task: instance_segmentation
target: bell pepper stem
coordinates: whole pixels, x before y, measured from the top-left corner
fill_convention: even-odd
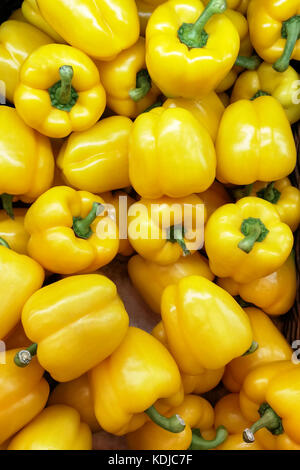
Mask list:
[[[163,105],[163,101],[161,100],[159,100],[144,110],[143,113],[145,113],[149,112],[153,109],[158,108],[156,107],[161,107]]]
[[[167,238],[171,243],[178,243],[181,248],[182,248],[183,254],[184,256],[188,256],[192,253],[187,249],[184,239],[184,228],[180,225],[176,226],[173,226],[169,228],[169,230]]]
[[[236,200],[242,199],[242,198],[250,196],[251,193],[253,188],[253,182],[252,184],[241,187],[234,189],[231,191],[233,195]]]
[[[286,38],[286,42],[284,50],[282,56],[277,60],[273,66],[274,69],[279,72],[285,72],[289,66],[293,51],[297,41],[300,37],[300,15],[296,15],[291,18],[283,23],[282,32],[282,37]]]
[[[251,427],[244,430],[243,435],[243,440],[248,443],[252,443],[255,442],[255,438],[254,434],[261,429],[265,428],[271,432],[272,434],[277,435],[282,434],[284,431],[282,424],[282,420],[270,406],[266,403],[263,403],[259,409],[260,419],[255,422]]]
[[[257,351],[259,347],[259,344],[255,341],[253,341],[249,349],[244,353],[242,357],[250,355]]]
[[[93,232],[90,226],[99,215],[103,212],[105,208],[104,205],[100,204],[101,203],[94,202],[91,210],[88,215],[84,218],[79,217],[73,219],[73,230],[75,234],[78,238],[86,239],[90,238],[93,233]]]
[[[260,219],[253,218],[249,218],[244,220],[241,227],[241,231],[245,237],[244,239],[239,242],[238,247],[247,254],[251,252],[256,242],[262,242],[266,237],[269,231],[265,226]]]
[[[10,249],[10,247],[8,243],[1,237],[0,238],[0,246],[3,246],[9,249]]]
[[[253,101],[258,98],[262,97],[263,96],[271,96],[271,94],[262,90],[259,90],[258,92],[254,94],[252,98],[249,100]]]
[[[32,359],[37,353],[37,349],[38,345],[34,342],[32,345],[25,349],[20,351],[15,355],[14,360],[15,363],[18,367],[23,368],[29,365]]]
[[[206,440],[202,437],[200,432],[197,431],[199,430],[193,430],[192,435],[192,441],[189,450],[207,450],[214,449],[220,445],[226,440],[228,436],[228,432],[224,426],[219,426],[216,431],[216,437],[212,440]]]
[[[276,182],[272,182],[267,185],[267,186],[256,193],[258,197],[263,199],[273,204],[276,204],[280,198],[281,197],[281,193],[278,189],[274,187],[275,183]]]
[[[73,107],[78,99],[78,95],[76,91],[72,85],[72,80],[74,75],[74,71],[72,66],[68,65],[64,65],[59,68],[59,73],[61,80],[52,86],[49,90],[50,97],[52,106],[63,111],[67,111],[70,112]]]
[[[242,56],[239,55],[236,60],[235,65],[249,70],[256,70],[262,62],[260,58],[257,56],[248,57]]]
[[[14,220],[13,205],[13,196],[9,194],[4,193],[0,196],[1,198],[3,208],[9,217],[13,220]]]
[[[147,70],[143,69],[137,73],[136,82],[136,88],[130,91],[129,94],[132,100],[136,102],[140,101],[142,99],[147,95],[151,88],[151,79],[149,74]]]
[[[158,412],[154,406],[149,407],[145,412],[153,422],[162,428],[170,432],[174,433],[178,433],[182,432],[185,428],[185,423],[183,419],[178,415],[176,414],[168,418],[164,416],[163,416]]]

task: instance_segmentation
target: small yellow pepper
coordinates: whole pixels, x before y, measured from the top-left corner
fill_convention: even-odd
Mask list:
[[[29,238],[29,235],[26,231],[24,225],[24,220],[27,210],[27,209],[18,208],[14,210],[14,219],[11,219],[8,214],[4,211],[0,211],[0,238],[4,239],[9,245],[12,250],[18,253],[23,254],[27,254],[27,246]]]
[[[151,15],[157,6],[163,3],[164,3],[165,0],[136,0],[136,4],[137,6],[140,24],[140,32],[141,36],[145,36],[146,28]]]
[[[206,224],[205,233],[205,246],[212,272],[220,278],[229,277],[239,283],[247,283],[266,276],[276,271],[284,264],[291,252],[293,245],[293,234],[289,227],[281,221],[276,208],[270,203],[262,199],[254,197],[247,197],[239,200],[236,204],[228,204],[221,207],[214,212]]]
[[[118,232],[115,221],[104,213],[105,203],[100,197],[84,191],[77,191],[65,185],[52,188],[43,194],[28,210],[25,219],[25,228],[30,235],[28,246],[28,253],[44,267],[51,272],[63,274],[72,274],[82,272],[93,272],[110,262],[118,254],[119,245]]]
[[[79,413],[71,407],[59,405],[49,407],[44,410],[14,437],[9,444],[7,450],[40,450],[92,450],[92,434],[87,424],[81,422]]]
[[[51,27],[43,17],[41,13],[38,5],[37,0],[24,0],[21,7],[22,14],[27,22],[30,23],[43,32],[52,38],[54,42],[59,43],[65,43],[64,39]]]
[[[134,123],[131,134],[129,149],[129,173],[131,184],[140,196],[149,199],[157,199],[164,195],[177,198],[184,197],[198,192],[202,192],[209,188],[214,181],[216,168],[215,151],[212,139],[204,126],[188,110],[181,108],[166,109],[159,107],[140,115]]]
[[[104,111],[106,103],[106,96],[105,91],[100,81],[99,73],[95,64],[86,54],[79,50],[66,45],[58,44],[51,44],[41,47],[32,53],[22,66],[20,73],[20,80],[14,95],[14,100],[17,111],[27,124],[41,133],[53,138],[60,138],[68,136],[72,131],[85,131],[94,125],[100,118]]]
[[[104,276],[96,274],[87,275],[71,276],[49,285],[36,292],[26,303],[22,312],[22,322],[26,334],[34,343],[31,349],[19,353],[16,358],[16,364],[23,368],[30,361],[31,357],[36,353],[40,364],[48,371],[54,379],[60,382],[66,382],[79,377],[110,355],[119,345],[127,332],[129,320],[123,304],[117,293],[116,285]]]
[[[207,211],[207,219],[220,207],[224,205],[233,202],[229,194],[226,190],[224,186],[215,180],[211,187],[204,192],[200,193],[199,196],[203,201]]]

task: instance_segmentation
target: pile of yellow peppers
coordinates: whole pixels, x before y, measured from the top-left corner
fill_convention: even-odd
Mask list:
[[[0,357],[0,450],[92,450],[94,433],[102,432],[124,439],[129,450],[300,450],[300,362],[273,319],[288,313],[295,303],[297,282],[293,236],[300,224],[300,190],[291,183],[298,156],[292,128],[300,119],[300,0],[26,0],[0,26],[0,93],[7,103],[0,106]],[[116,285],[102,269],[127,264],[129,278],[141,302],[157,316],[156,326],[149,332],[133,325]],[[184,217],[186,207],[190,208],[190,218]]]

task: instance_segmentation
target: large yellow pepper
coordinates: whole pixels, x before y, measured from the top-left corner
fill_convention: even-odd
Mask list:
[[[293,245],[293,235],[291,230],[286,224],[282,223],[275,207],[270,203],[262,199],[254,197],[247,197],[239,200],[236,204],[228,204],[221,207],[214,212],[206,224],[205,233],[205,246],[212,272],[219,277],[230,277],[238,283],[247,283],[266,276],[276,271],[284,264],[291,252]]]
[[[92,450],[92,435],[88,425],[81,421],[78,412],[69,406],[59,405],[49,407],[44,410],[12,439],[9,444],[7,450]]]
[[[51,27],[43,17],[41,13],[38,5],[36,0],[24,0],[21,7],[22,9],[22,13],[27,21],[33,25],[37,28],[45,33],[53,39],[57,43],[65,43],[64,39]]]
[[[187,196],[193,193],[202,192],[209,188],[215,179],[216,162],[213,142],[206,128],[196,119],[192,113],[182,108],[166,109],[159,107],[139,116],[134,123],[131,134],[129,150],[129,172],[131,184],[141,197],[151,199],[157,199],[164,195],[177,198]]]
[[[192,98],[204,96],[213,91],[226,76],[233,66],[238,55],[240,44],[239,34],[233,24],[225,15],[219,15],[226,10],[226,0],[211,0],[205,9],[201,0],[171,0],[157,7],[149,21],[146,33],[146,61],[148,70],[153,80],[162,92],[168,97],[179,97]]]
[[[72,0],[72,3],[68,0],[37,0],[37,3],[43,17],[52,27],[69,44],[82,50],[88,55],[101,60],[111,60],[123,50],[127,49],[137,41],[139,36],[139,21],[136,4],[134,0]]]
[[[203,240],[204,224],[206,220],[206,210],[200,198],[196,195],[192,195],[178,200],[165,197],[155,200],[142,199],[131,206],[128,212],[128,235],[130,243],[137,253],[143,257],[160,265],[165,266],[175,263],[183,256],[188,256],[203,247]]]
[[[5,355],[6,364],[0,363],[0,398],[1,402],[0,423],[0,444],[3,443],[17,432],[33,419],[45,407],[49,393],[49,386],[47,382],[43,377],[44,371],[35,358],[26,370],[18,368],[14,363],[14,356],[18,350],[8,350]]]
[[[52,188],[43,194],[29,209],[25,218],[25,228],[30,235],[28,246],[28,253],[49,271],[62,274],[72,274],[80,272],[92,272],[109,263],[118,253],[119,246],[118,231],[115,221],[104,213],[105,203],[100,197],[84,191],[77,191],[65,185]]]
[[[136,4],[137,6],[140,24],[140,32],[141,36],[145,36],[146,28],[151,15],[157,6],[163,3],[164,3],[165,0],[136,0]]]
[[[217,179],[223,183],[229,183],[239,185],[245,185],[260,181],[270,182],[287,176],[294,170],[296,162],[296,152],[295,143],[289,122],[281,105],[276,99],[270,96],[260,96],[253,101],[247,100],[240,100],[227,107],[222,117],[216,142],[217,164]]]
[[[139,428],[150,418],[172,432],[181,432],[185,426],[182,420],[176,415],[169,419],[162,417],[153,406],[158,399],[164,399],[165,403],[171,406],[178,406],[183,400],[183,393],[179,371],[174,360],[166,348],[151,335],[137,328],[130,327],[124,340],[114,353],[89,372],[89,376],[97,420],[105,431],[118,435],[123,435]]]
[[[27,210],[28,209],[18,208],[14,210],[14,219],[11,219],[8,214],[4,211],[0,211],[0,238],[4,239],[9,245],[12,250],[18,253],[23,254],[27,254],[27,246],[29,238],[29,235],[26,231],[24,225],[24,220]]]
[[[248,6],[250,0],[227,0],[227,7],[230,9],[235,10],[244,14],[248,13],[247,12]],[[206,6],[209,2],[209,0],[203,0],[203,2]]]
[[[8,100],[13,103],[14,97],[14,93],[19,81],[19,73],[22,65],[29,55],[35,50],[42,46],[54,42],[51,38],[33,26],[24,22],[14,20],[10,20],[1,24],[0,29],[0,74],[2,82],[5,84],[5,95]]]
[[[100,118],[105,108],[106,102],[106,96],[105,91],[100,81],[99,73],[95,64],[86,54],[79,50],[66,45],[58,44],[51,44],[41,47],[32,53],[22,66],[20,73],[20,81],[16,89],[14,97],[14,103],[19,114],[28,125],[45,135],[54,138],[60,138],[68,136],[72,131],[85,131],[94,125]]]
[[[248,18],[251,41],[258,54],[268,63],[274,63],[275,70],[282,72],[288,68],[291,59],[300,60],[300,6],[298,0],[282,0],[279,2],[272,0],[252,0],[249,5],[248,14]]]
[[[233,359],[247,352],[252,343],[253,335],[251,326],[248,316],[231,296],[225,291],[203,277],[197,276],[190,276],[181,280],[175,285],[168,286],[165,290],[162,297],[162,319],[166,334],[168,346],[181,371],[189,375],[198,375],[205,369],[218,369],[224,366]]]
[[[62,170],[63,175],[69,184],[79,189],[90,191],[96,193],[101,193],[130,186],[129,174],[128,151],[129,137],[132,126],[132,121],[128,118],[120,116],[113,116],[102,120],[86,132],[72,134],[63,146],[60,152],[57,162],[58,167]]]
[[[211,187],[204,192],[200,193],[199,196],[203,201],[207,211],[207,219],[220,207],[224,205],[233,202],[230,196],[225,187],[216,180]]]
[[[150,308],[157,314],[161,314],[161,299],[164,289],[168,286],[177,282],[186,276],[195,275],[203,276],[212,281],[214,280],[214,276],[209,267],[207,259],[196,251],[193,255],[179,258],[175,263],[166,266],[162,266],[149,259],[145,259],[138,255],[131,257],[128,263],[128,271],[131,281],[136,289],[141,295]]]
[[[110,355],[119,345],[127,332],[129,320],[123,304],[117,293],[116,285],[104,276],[97,274],[70,276],[37,291],[26,303],[22,312],[22,322],[26,334],[34,343],[33,347],[20,352],[16,358],[16,362],[20,367],[24,367],[36,352],[40,364],[48,371],[54,379],[60,382],[66,382],[79,377]]]
[[[278,100],[283,107],[288,118],[291,124],[297,122],[300,118],[300,105],[294,102],[294,98],[296,90],[295,85],[299,79],[299,75],[296,70],[289,66],[287,70],[281,73],[276,71],[272,66],[273,65],[263,62],[256,71],[247,71],[240,75],[235,84],[232,92],[231,99],[232,103],[242,99],[246,99],[250,100],[260,95],[271,95]]]
[[[252,304],[260,308],[265,312],[270,315],[278,316],[287,313],[292,307],[295,301],[297,286],[297,278],[294,254],[292,253],[287,260],[277,271],[266,276],[245,284],[240,284],[229,278],[218,279],[218,285],[229,292],[234,297],[239,296],[243,302]]]

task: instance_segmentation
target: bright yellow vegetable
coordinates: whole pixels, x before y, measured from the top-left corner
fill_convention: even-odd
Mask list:
[[[4,211],[0,211],[0,238],[4,239],[9,245],[12,250],[18,253],[23,254],[27,254],[27,246],[29,238],[29,235],[26,231],[24,225],[24,220],[27,210],[19,208],[14,210],[14,219],[11,219],[8,214]]]
[[[215,180],[211,187],[204,192],[200,193],[199,196],[203,201],[207,212],[207,219],[220,207],[224,205],[233,202],[229,195],[224,186]]]
[[[51,37],[57,43],[65,43],[64,39],[51,27],[43,17],[41,13],[38,5],[37,0],[24,0],[22,4],[22,13],[27,21]]]

